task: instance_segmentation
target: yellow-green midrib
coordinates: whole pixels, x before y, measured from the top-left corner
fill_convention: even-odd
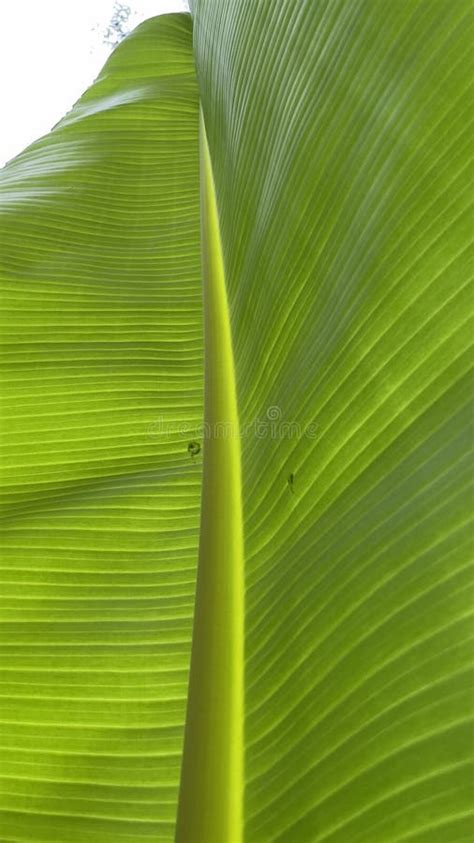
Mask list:
[[[212,167],[203,119],[201,119],[201,214],[205,333],[205,376],[204,459],[200,542],[189,693],[176,839],[178,843],[239,843],[242,839],[243,777],[244,571],[244,559],[241,502],[241,470],[240,437],[230,316]]]

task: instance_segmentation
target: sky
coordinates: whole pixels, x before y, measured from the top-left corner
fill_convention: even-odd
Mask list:
[[[1,11],[0,42],[0,166],[50,129],[65,114],[98,74],[112,49],[102,41],[114,9],[114,0],[4,0]],[[132,28],[145,19],[165,12],[186,10],[187,0],[127,0],[132,12],[127,27]]]

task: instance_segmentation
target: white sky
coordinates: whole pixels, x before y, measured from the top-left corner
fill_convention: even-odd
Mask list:
[[[50,129],[71,107],[83,92],[93,81],[110,53],[110,46],[103,44],[104,33],[114,10],[114,0],[2,0],[0,14],[0,166]],[[186,10],[188,3],[184,0],[123,0],[133,10],[127,26],[132,28],[145,19],[165,12]]]

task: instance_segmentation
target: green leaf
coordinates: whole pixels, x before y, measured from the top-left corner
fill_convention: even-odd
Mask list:
[[[472,242],[470,110],[472,11],[468,1],[282,0],[194,0],[192,48],[189,16],[171,16],[146,22],[118,47],[95,84],[59,125],[1,172],[1,273],[5,352],[2,398],[4,496],[2,646],[2,843],[136,843],[142,839],[188,843],[461,843],[472,837],[472,588],[470,494],[472,292],[465,269]],[[199,180],[198,121],[199,97],[203,116]]]
[[[199,527],[202,454],[188,454],[189,441],[200,441],[203,407],[203,356],[199,218],[198,98],[192,57],[190,17],[182,15],[154,19],[139,27],[112,55],[98,79],[56,128],[7,165],[1,174],[2,386],[2,648],[1,731],[2,841],[133,843],[143,839],[172,840],[174,831],[186,702]]]
[[[219,211],[233,339],[242,446],[243,518],[245,550],[245,840],[249,843],[386,843],[403,840],[451,843],[470,839],[472,790],[472,590],[469,444],[472,291],[465,268],[472,237],[472,191],[468,177],[471,155],[472,5],[464,1],[321,0],[316,3],[194,0],[194,49]]]

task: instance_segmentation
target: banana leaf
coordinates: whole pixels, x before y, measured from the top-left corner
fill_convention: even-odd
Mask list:
[[[191,14],[156,17],[139,26],[114,52],[95,83],[56,127],[0,170],[2,349],[1,817],[1,843],[137,843],[142,840],[184,843],[457,843],[472,840],[472,401],[472,141],[472,5],[465,0],[396,1],[193,0]]]

